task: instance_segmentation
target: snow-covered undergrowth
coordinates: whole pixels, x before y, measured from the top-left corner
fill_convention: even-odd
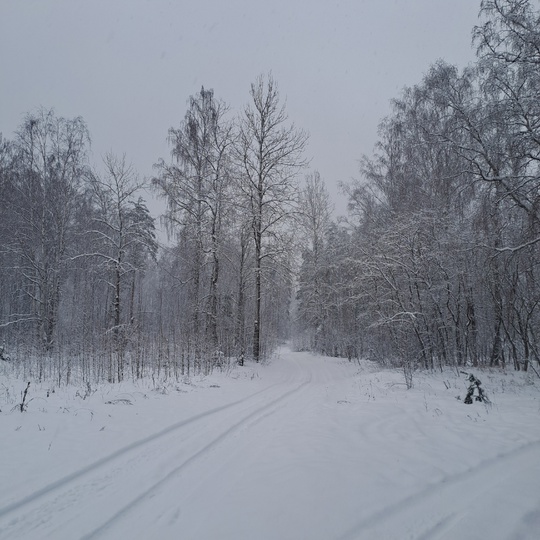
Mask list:
[[[155,383],[151,381],[111,385],[59,387],[30,383],[23,412],[19,411],[27,381],[14,378],[5,364],[0,372],[0,539],[146,538],[225,539],[373,539],[482,538],[499,539],[537,538],[540,522],[540,384],[530,374],[495,371],[475,371],[492,402],[491,408],[477,402],[465,406],[466,377],[450,370],[441,373],[415,372],[413,388],[407,391],[402,373],[365,362],[355,363],[285,350],[267,366],[249,366],[180,382]]]

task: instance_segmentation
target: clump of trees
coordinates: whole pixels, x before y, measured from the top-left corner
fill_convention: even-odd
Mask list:
[[[511,366],[518,370],[536,369],[540,360],[540,132],[540,13],[532,0],[483,0],[481,7],[483,22],[472,31],[477,51],[477,62],[461,71],[441,61],[432,66],[422,81],[393,101],[391,114],[380,123],[380,138],[373,156],[362,158],[361,180],[345,186],[349,199],[349,221],[341,227],[328,222],[304,253],[298,298],[302,344],[321,352],[343,356],[369,355],[373,359],[401,364],[404,368],[472,365]]]
[[[306,134],[290,123],[273,77],[260,77],[251,86],[249,104],[234,118],[227,105],[206,88],[190,98],[183,120],[169,131],[171,158],[158,160],[150,187],[167,202],[163,218],[170,244],[158,250],[154,221],[143,199],[145,184],[124,158],[109,153],[96,171],[88,165],[89,132],[82,118],[64,119],[45,109],[28,115],[12,140],[0,140],[0,338],[23,376],[67,382],[73,379],[115,381],[146,376],[169,377],[206,373],[226,361],[263,360],[279,340],[290,337],[292,296],[297,346],[329,355],[367,358],[403,366],[408,382],[415,367],[512,366],[517,370],[539,369],[540,311],[540,13],[532,0],[484,0],[481,5],[482,22],[473,32],[478,61],[462,70],[441,61],[432,66],[421,82],[393,101],[391,114],[381,122],[375,153],[361,161],[361,179],[344,186],[349,198],[349,219],[335,223],[328,191],[317,172],[309,174],[301,190],[296,178],[305,165]]]
[[[303,153],[308,136],[289,122],[274,79],[260,76],[251,87],[250,103],[238,117],[232,118],[228,107],[206,88],[190,98],[183,122],[169,131],[170,159],[156,162],[154,179],[142,181],[125,158],[107,153],[100,168],[93,169],[88,165],[89,132],[81,117],[71,120],[57,117],[54,112],[43,109],[28,115],[12,141],[0,140],[0,197],[4,204],[0,219],[0,334],[21,376],[54,379],[58,382],[107,380],[111,382],[146,376],[177,377],[210,371],[232,358],[242,363],[246,356],[260,362],[289,331],[289,306],[293,282],[293,254],[290,226],[298,205],[297,173],[305,164]],[[154,221],[142,195],[149,187],[166,200],[166,211],[162,218],[169,236],[169,245],[158,250]]]
[[[13,141],[3,141],[0,150],[0,197],[4,203],[0,222],[0,331],[12,360],[21,359],[17,364],[24,374],[38,379],[49,378],[69,382],[75,370],[83,378],[105,378],[119,381],[124,377],[125,359],[140,323],[140,313],[136,302],[142,291],[141,281],[150,257],[155,257],[157,247],[154,231],[154,222],[142,198],[136,196],[142,185],[124,159],[109,155],[104,158],[104,171],[98,173],[89,167],[87,157],[90,141],[88,130],[82,118],[68,119],[57,117],[52,110],[41,109],[35,113],[28,114]]]

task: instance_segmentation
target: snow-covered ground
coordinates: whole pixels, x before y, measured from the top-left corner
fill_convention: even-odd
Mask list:
[[[27,412],[14,410],[26,383],[0,373],[0,539],[153,539],[233,540],[458,539],[540,539],[540,384],[531,376],[519,373],[477,372],[494,404],[490,410],[480,403],[465,405],[455,397],[465,397],[466,379],[453,373],[415,373],[414,389],[406,390],[400,371],[384,370],[368,363],[359,364],[284,350],[267,366],[249,366],[181,383],[102,386],[94,389],[30,385]]]

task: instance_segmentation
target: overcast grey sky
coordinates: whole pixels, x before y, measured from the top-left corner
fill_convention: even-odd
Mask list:
[[[0,132],[10,139],[26,113],[39,107],[54,108],[59,117],[83,116],[92,135],[93,162],[100,163],[100,156],[108,150],[127,156],[142,177],[152,175],[152,165],[161,157],[168,159],[167,130],[179,124],[185,114],[187,99],[202,87],[210,88],[237,113],[249,100],[250,83],[261,73],[273,72],[291,120],[311,135],[308,153],[312,169],[318,169],[333,193],[338,183],[358,176],[358,159],[364,154],[371,154],[376,139],[378,122],[389,112],[389,100],[399,95],[401,88],[418,83],[431,64],[440,58],[462,67],[474,60],[470,31],[476,23],[480,0],[190,0],[0,0]],[[344,201],[336,198],[338,212],[344,210]]]

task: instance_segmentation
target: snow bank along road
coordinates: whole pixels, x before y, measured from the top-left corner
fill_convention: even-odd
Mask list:
[[[258,378],[235,380],[222,377],[201,391],[160,397],[167,404],[153,422],[144,416],[156,410],[142,399],[121,412],[139,417],[122,442],[100,446],[100,431],[92,420],[76,432],[78,439],[69,444],[52,439],[47,448],[37,440],[52,414],[38,411],[0,416],[1,446],[6,450],[0,466],[0,486],[0,539],[161,539],[339,540],[352,539],[540,539],[540,418],[538,389],[494,374],[485,385],[496,405],[490,410],[477,403],[467,406],[455,399],[466,383],[450,374],[417,376],[415,388],[407,392],[400,373],[284,349],[269,366],[258,368]],[[96,395],[95,413],[98,417],[103,408]],[[106,410],[122,407],[121,399]],[[24,446],[16,446],[25,432]],[[41,429],[31,432],[31,421]],[[80,461],[72,454],[81,451]]]

